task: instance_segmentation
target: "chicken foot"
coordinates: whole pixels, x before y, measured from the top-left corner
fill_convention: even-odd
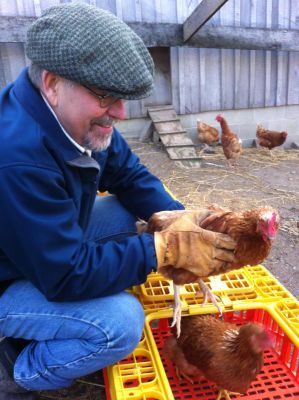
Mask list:
[[[173,320],[171,326],[173,328],[176,324],[177,338],[181,337],[180,336],[181,332],[181,311],[180,290],[179,286],[174,283],[173,284],[174,293],[173,316]],[[213,303],[219,312],[222,317],[222,313],[223,314],[220,306],[217,302],[221,300],[218,296],[213,294],[212,292],[203,281],[202,279],[199,279],[198,282],[200,286],[202,292],[204,296],[204,299],[202,305],[204,305],[207,303],[208,299]]]
[[[216,399],[217,400],[221,400],[223,399],[228,400],[232,400],[230,396],[231,395],[235,395],[240,396],[240,393],[236,392],[232,392],[224,389],[220,389],[218,393],[218,395]]]
[[[179,369],[176,365],[175,370],[176,374],[179,380],[185,379],[190,383],[192,384],[190,385],[194,385],[194,381],[186,374],[179,370]]]
[[[204,143],[204,147],[198,152],[201,153],[215,153],[215,152],[212,147],[212,146],[207,145],[209,144]]]
[[[230,395],[228,391],[224,389],[221,389],[221,391],[220,389],[217,397],[216,400],[220,400],[224,399],[227,400],[231,400],[231,399]]]
[[[215,296],[212,292],[203,281],[202,279],[199,279],[198,282],[200,286],[202,292],[204,296],[204,299],[202,305],[204,305],[207,303],[208,299],[215,305],[219,312],[222,317],[222,313],[223,314],[220,306],[218,303],[219,300],[220,302],[220,298],[216,295]]]
[[[177,334],[177,338],[179,338],[181,331],[181,310],[180,293],[180,289],[178,284],[177,286],[174,282],[173,284],[174,294],[173,314],[173,320],[171,326],[172,327],[174,327],[176,325]]]

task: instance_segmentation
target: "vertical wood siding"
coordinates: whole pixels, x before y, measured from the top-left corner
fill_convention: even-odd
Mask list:
[[[127,104],[128,117],[140,117],[145,115],[147,103],[155,104],[171,102],[179,114],[194,113],[212,110],[236,109],[299,104],[299,52],[293,52],[227,49],[195,49],[187,48],[171,48],[169,58],[167,49],[152,50],[154,57],[160,61],[157,71],[155,92],[149,100],[133,101]],[[299,0],[230,0],[207,22],[211,26],[232,26],[283,29],[299,29]],[[80,0],[112,12],[125,21],[162,22],[182,23],[202,0]],[[23,44],[9,43],[0,45],[0,88],[13,80],[27,63]],[[12,0],[0,2],[0,15],[39,16],[45,8],[69,1],[65,0]]]

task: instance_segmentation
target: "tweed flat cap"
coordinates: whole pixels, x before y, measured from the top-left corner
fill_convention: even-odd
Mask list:
[[[153,82],[154,66],[152,58],[140,37],[123,22],[109,12],[87,4],[68,3],[46,9],[43,13],[29,28],[27,32],[26,53],[29,59],[40,66],[65,78],[88,86],[92,86],[106,91],[110,94],[123,99],[140,99],[150,95],[153,88]]]

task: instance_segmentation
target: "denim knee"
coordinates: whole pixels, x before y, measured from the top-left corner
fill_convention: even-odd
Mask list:
[[[139,301],[134,297],[128,293],[124,293],[118,314],[118,318],[115,319],[115,325],[117,325],[117,329],[114,332],[113,338],[110,337],[109,344],[109,348],[113,347],[116,351],[118,348],[121,352],[123,357],[131,353],[135,349],[139,342],[141,338],[144,325],[144,311]]]

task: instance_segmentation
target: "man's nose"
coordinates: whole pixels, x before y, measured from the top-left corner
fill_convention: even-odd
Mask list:
[[[121,99],[119,99],[109,107],[108,111],[108,115],[113,118],[121,120],[125,119],[126,115],[125,106],[125,101]]]

